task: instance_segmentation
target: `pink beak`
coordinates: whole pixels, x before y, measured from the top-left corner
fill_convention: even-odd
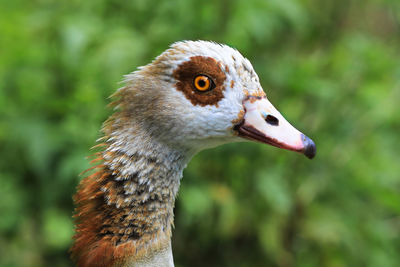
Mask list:
[[[286,120],[267,99],[266,97],[261,97],[249,96],[243,103],[245,110],[244,120],[238,125],[235,128],[240,136],[247,139],[264,143],[281,148],[302,153],[306,156],[311,159],[316,155],[316,147],[313,141],[295,128],[288,122]]]

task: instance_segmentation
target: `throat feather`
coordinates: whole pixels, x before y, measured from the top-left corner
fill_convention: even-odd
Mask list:
[[[98,266],[108,266],[117,265],[124,261],[127,257],[137,259],[145,257],[170,245],[171,227],[173,220],[173,209],[176,194],[178,190],[183,168],[182,160],[179,156],[171,157],[171,153],[155,153],[151,155],[137,151],[133,153],[128,153],[117,150],[112,151],[112,145],[107,145],[105,150],[97,160],[101,162],[95,167],[96,171],[82,180],[74,199],[76,207],[76,232],[74,245],[71,250],[72,256],[79,266],[90,266],[94,264]]]

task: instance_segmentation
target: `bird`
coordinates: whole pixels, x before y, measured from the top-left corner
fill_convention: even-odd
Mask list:
[[[316,153],[315,143],[291,125],[270,102],[260,84],[259,78],[251,64],[239,51],[227,45],[209,41],[181,41],[174,43],[150,63],[125,76],[123,86],[112,95],[113,114],[105,121],[101,129],[103,135],[97,142],[97,148],[89,174],[81,181],[73,198],[75,206],[75,233],[70,253],[77,266],[174,267],[171,240],[175,201],[184,169],[195,154],[205,149],[228,143],[244,141],[254,141],[301,153],[311,159]]]

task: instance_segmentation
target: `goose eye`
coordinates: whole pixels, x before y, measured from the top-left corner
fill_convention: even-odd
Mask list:
[[[214,88],[215,86],[213,81],[208,76],[204,75],[199,75],[195,77],[194,82],[194,86],[198,91],[202,91],[203,92]]]

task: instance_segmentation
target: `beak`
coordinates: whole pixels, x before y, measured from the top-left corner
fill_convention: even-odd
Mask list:
[[[285,119],[265,97],[261,97],[249,96],[243,103],[245,110],[244,118],[240,124],[236,125],[234,129],[236,130],[239,136],[251,140],[267,144],[281,148],[302,153],[306,156],[311,159],[316,155],[316,146],[312,140],[300,132],[289,123]]]

